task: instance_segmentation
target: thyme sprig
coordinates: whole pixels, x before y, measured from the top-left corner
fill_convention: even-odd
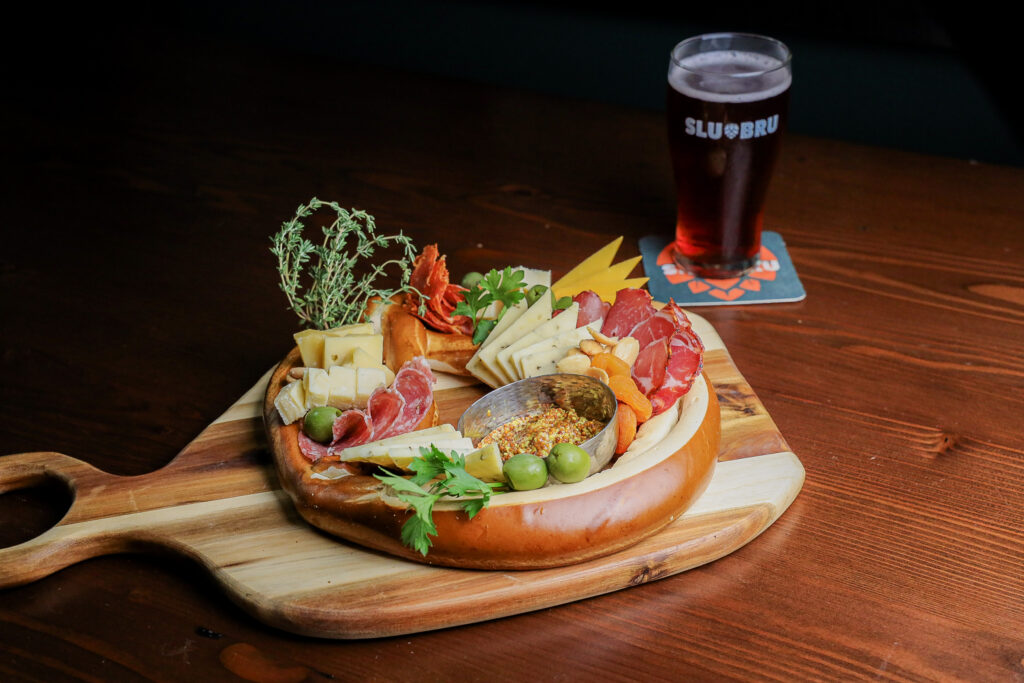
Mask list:
[[[281,289],[285,294],[289,304],[304,326],[325,329],[361,321],[365,312],[367,303],[373,296],[386,300],[398,293],[411,291],[409,280],[416,251],[411,240],[400,232],[396,235],[377,235],[374,217],[363,211],[344,209],[335,202],[325,202],[314,197],[307,204],[299,206],[293,218],[283,223],[280,231],[271,238],[273,245],[270,251],[277,257]],[[324,237],[320,244],[315,244],[303,236],[303,221],[324,207],[334,210],[336,218],[322,229]],[[374,263],[371,258],[377,250],[395,246],[401,247],[404,256]],[[386,276],[389,268],[399,271],[399,285],[394,288],[381,287],[377,279]],[[369,272],[357,277],[357,266],[370,264]]]

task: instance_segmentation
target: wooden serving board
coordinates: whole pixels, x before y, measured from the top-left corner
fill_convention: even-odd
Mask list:
[[[35,485],[50,477],[64,481],[75,499],[65,517],[42,535],[16,546],[0,549],[0,588],[28,583],[87,558],[110,553],[159,549],[181,553],[205,567],[235,602],[263,622],[294,633],[331,638],[379,637],[437,629],[555,606],[672,575],[720,558],[754,539],[783,513],[803,486],[804,470],[707,321],[691,313],[691,319],[706,345],[705,368],[718,396],[722,413],[722,439],[718,466],[704,495],[682,516],[655,535],[619,553],[572,566],[515,572],[441,568],[410,562],[355,546],[317,531],[299,518],[278,483],[266,445],[260,411],[270,371],[164,468],[142,476],[113,476],[71,457],[49,451],[0,457],[0,493]],[[483,386],[467,384],[462,378],[443,378],[436,394],[443,421],[455,422],[465,407],[483,393]]]

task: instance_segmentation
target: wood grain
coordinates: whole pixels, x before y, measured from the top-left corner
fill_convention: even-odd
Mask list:
[[[1021,256],[1024,252],[1024,171],[789,135],[770,188],[764,224],[783,235],[809,296],[802,303],[702,310],[725,340],[732,358],[808,471],[803,491],[785,514],[755,542],[717,561],[659,581],[552,609],[412,636],[340,642],[294,637],[250,617],[193,561],[133,554],[91,559],[0,595],[0,677],[10,681],[224,679],[221,651],[241,642],[309,669],[310,679],[421,680],[581,679],[626,680],[1019,680],[1024,674],[1024,469],[1024,370]],[[438,242],[455,274],[520,262],[561,272],[620,234],[623,257],[636,255],[636,239],[673,225],[672,185],[663,121],[656,113],[435,79],[268,50],[128,31],[96,42],[62,63],[58,79],[32,79],[37,53],[18,58],[5,115],[4,243],[0,253],[0,454],[57,450],[116,475],[145,475],[166,464],[288,351],[295,325],[273,278],[268,236],[313,194],[371,211],[381,226],[403,230],[421,244]],[[11,545],[44,530],[68,503],[59,487],[0,494],[0,544]]]
[[[619,552],[568,566],[528,571],[474,571],[427,566],[368,549],[319,533],[300,517],[276,477],[262,437],[264,398],[268,385],[295,363],[295,350],[272,377],[268,373],[162,470],[134,477],[110,476],[77,460],[55,453],[28,453],[0,458],[0,492],[26,486],[47,477],[61,480],[75,496],[66,517],[39,537],[0,551],[0,587],[24,584],[94,556],[136,550],[168,550],[192,559],[208,570],[233,601],[269,625],[306,635],[335,638],[381,637],[443,628],[542,609],[660,579],[720,558],[757,537],[787,509],[803,484],[804,470],[792,452],[751,450],[750,443],[781,443],[781,437],[751,437],[748,415],[767,415],[754,393],[731,364],[721,342],[704,319],[693,317],[712,351],[727,360],[714,366],[728,377],[730,394],[743,396],[722,425],[723,444],[731,444],[734,434],[745,443],[740,448],[724,447],[725,452],[745,451],[742,459],[720,465],[691,511],[672,521],[664,529]],[[451,423],[485,388],[442,377],[436,399],[442,415]],[[769,419],[760,421],[762,427],[775,431]]]

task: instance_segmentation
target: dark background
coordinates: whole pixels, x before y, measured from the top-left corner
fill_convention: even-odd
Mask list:
[[[1020,81],[1010,66],[1011,17],[985,4],[959,5],[925,2],[699,2],[510,2],[407,1],[355,2],[236,0],[206,2],[192,1],[117,8],[88,4],[71,7],[35,6],[8,27],[8,64],[14,88],[7,95],[28,99],[38,116],[55,107],[101,118],[105,107],[126,106],[137,78],[146,78],[146,60],[172,42],[237,44],[282,54],[315,53],[327,60],[352,61],[651,109],[662,109],[668,53],[679,39],[705,31],[738,30],[769,34],[784,40],[795,54],[791,132],[999,164],[1024,165],[1018,123],[1023,117],[1013,89]],[[323,83],[324,89],[345,89],[346,83]],[[199,56],[193,68],[205,68]]]

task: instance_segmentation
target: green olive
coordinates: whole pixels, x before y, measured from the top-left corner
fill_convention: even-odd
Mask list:
[[[506,479],[511,487],[516,490],[530,490],[542,487],[548,479],[547,467],[543,458],[531,453],[521,453],[511,457],[504,463],[503,470]]]
[[[329,406],[313,407],[306,413],[303,424],[303,430],[309,438],[320,443],[327,443],[333,439],[333,425],[335,418],[341,414],[341,410]]]
[[[477,285],[485,277],[482,273],[474,271],[465,274],[461,282],[462,287],[469,289]]]
[[[548,287],[539,284],[531,287],[526,293],[526,301],[528,305],[533,305],[544,293],[548,291]]]
[[[550,472],[555,478],[564,483],[573,483],[581,481],[588,476],[590,469],[590,455],[584,448],[568,443],[559,443],[552,447],[547,458],[547,465]]]

